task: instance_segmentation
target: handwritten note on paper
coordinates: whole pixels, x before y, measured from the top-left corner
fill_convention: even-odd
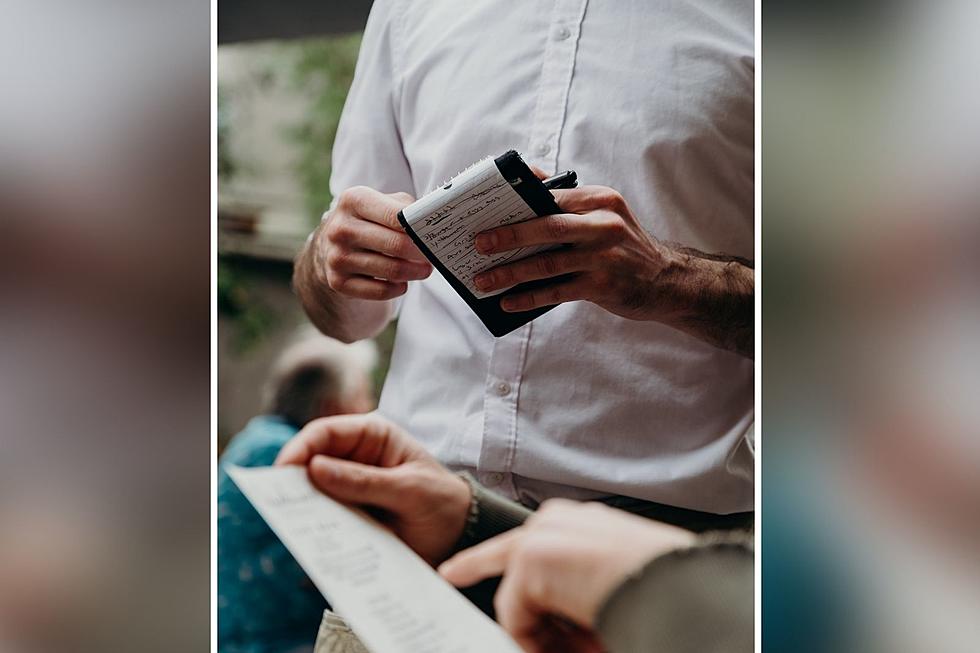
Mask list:
[[[534,218],[536,214],[503,177],[492,159],[485,159],[453,178],[449,184],[430,193],[405,209],[403,214],[416,233],[443,265],[477,297],[482,298],[505,292],[506,288],[488,294],[478,290],[472,280],[477,273],[509,261],[516,261],[554,246],[549,245],[529,247],[488,256],[478,253],[474,246],[476,234],[489,229]]]
[[[292,466],[247,468],[229,466],[227,472],[308,574],[335,611],[342,616],[372,653],[519,653],[519,649],[500,627],[471,604],[400,540],[366,516],[334,501],[314,488],[309,482],[305,468]]]

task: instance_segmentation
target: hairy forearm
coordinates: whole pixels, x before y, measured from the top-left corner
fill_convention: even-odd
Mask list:
[[[740,257],[706,253],[676,245],[664,244],[663,249],[665,263],[657,277],[656,302],[659,306],[660,321],[716,346],[750,358],[754,358],[754,270],[751,262]]]
[[[375,336],[383,329],[390,319],[393,306],[392,301],[370,301],[346,297],[332,290],[329,286],[325,275],[326,263],[322,259],[324,248],[317,246],[323,230],[322,223],[305,245],[295,261],[293,277],[293,286],[309,319],[324,334],[345,342],[351,342]]]

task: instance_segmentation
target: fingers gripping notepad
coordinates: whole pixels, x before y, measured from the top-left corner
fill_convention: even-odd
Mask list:
[[[394,535],[363,514],[333,501],[311,485],[305,468],[296,466],[248,468],[228,466],[228,473],[302,567],[336,612],[344,618],[368,650],[374,653],[519,653],[520,649],[499,626],[476,608]]]
[[[465,170],[445,184],[408,206],[399,213],[399,220],[427,258],[495,336],[505,335],[547,311],[554,306],[518,313],[507,313],[500,308],[498,295],[512,289],[499,290],[493,293],[483,293],[473,284],[473,277],[478,273],[511,261],[516,261],[557,245],[546,245],[522,248],[489,256],[478,253],[474,245],[477,233],[497,227],[560,212],[551,194],[514,150],[495,159],[487,158]],[[532,288],[554,280],[517,285],[513,290]]]

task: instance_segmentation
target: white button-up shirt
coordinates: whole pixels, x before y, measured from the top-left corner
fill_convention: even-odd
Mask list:
[[[753,258],[754,110],[753,3],[749,0],[689,0],[683,3],[642,0],[577,0],[488,2],[378,0],[373,7],[333,153],[332,192],[356,185],[422,195],[474,161],[513,148],[549,173],[574,168],[582,183],[607,185],[620,191],[646,229],[657,238],[704,250]],[[587,302],[566,303],[505,337],[495,339],[437,272],[427,280],[411,284],[401,303],[395,347],[379,410],[425,443],[436,456],[451,467],[474,470],[481,481],[514,498],[536,502],[555,495],[582,499],[618,494],[722,514],[753,509],[753,476],[736,454],[753,420],[753,362],[658,323],[625,320]]]

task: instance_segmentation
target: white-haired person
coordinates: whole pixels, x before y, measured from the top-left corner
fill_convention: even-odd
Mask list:
[[[310,330],[303,330],[274,363],[266,386],[264,413],[252,419],[231,441],[221,458],[217,484],[218,536],[218,650],[222,653],[297,653],[310,650],[326,603],[296,562],[227,475],[225,465],[256,466],[271,465],[285,444],[306,424],[320,417],[371,411],[375,402],[370,379],[377,360],[376,348],[371,340],[347,345]]]

